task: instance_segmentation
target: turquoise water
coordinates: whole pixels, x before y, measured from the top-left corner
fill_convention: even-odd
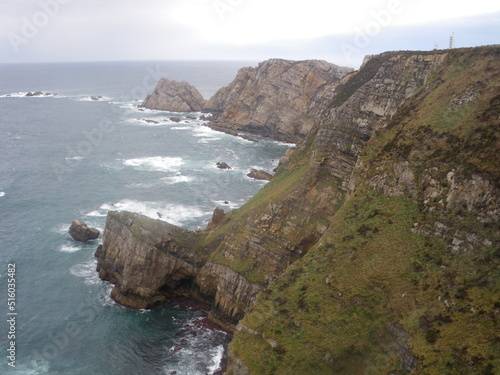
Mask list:
[[[172,79],[185,80],[197,86],[206,98],[233,79],[238,69],[249,64],[238,62],[118,62],[112,63],[0,65],[0,286],[1,341],[3,355],[0,365],[1,374],[213,374],[219,369],[229,339],[225,333],[204,324],[204,311],[173,302],[151,311],[135,311],[121,307],[108,298],[112,286],[96,277],[94,252],[101,240],[83,244],[73,241],[66,232],[75,217],[102,231],[108,210],[130,210],[155,218],[160,211],[163,220],[191,229],[205,228],[216,205],[227,210],[240,206],[260,189],[264,183],[246,178],[249,168],[272,170],[289,146],[263,139],[255,143],[214,131],[202,125],[202,120],[189,118],[184,114],[138,109],[137,105],[145,93],[151,91],[159,73]],[[9,312],[8,285],[15,283],[15,310]],[[8,365],[10,340],[15,342],[15,368]],[[25,97],[28,91],[44,91],[44,97]],[[232,170],[216,169],[217,161],[226,161]],[[15,275],[8,272],[8,264],[15,264]],[[170,121],[171,116],[181,117],[181,122]],[[7,322],[15,315],[15,325]],[[14,341],[8,338],[9,333],[16,335]],[[102,96],[93,101],[90,96]]]

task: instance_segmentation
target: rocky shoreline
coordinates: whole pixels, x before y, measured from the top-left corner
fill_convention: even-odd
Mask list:
[[[500,242],[498,227],[500,194],[498,165],[490,160],[499,151],[495,132],[498,128],[498,47],[445,51],[417,52],[390,52],[372,57],[355,73],[318,62],[291,62],[276,59],[240,71],[234,82],[221,90],[204,107],[216,111],[212,124],[237,132],[242,131],[299,143],[282,159],[274,178],[241,209],[225,213],[222,221],[217,212],[209,231],[192,232],[135,214],[124,212],[109,212],[102,246],[97,250],[99,276],[116,284],[111,295],[118,303],[137,308],[149,308],[179,295],[211,304],[209,318],[236,332],[229,351],[228,374],[264,373],[271,366],[278,366],[281,373],[344,373],[348,368],[363,374],[374,368],[383,372],[419,373],[425,370],[442,374],[450,363],[460,363],[473,372],[493,373],[491,323],[498,317],[498,306],[492,303],[495,286],[493,275],[498,264],[491,252]],[[475,342],[487,343],[477,349]]]

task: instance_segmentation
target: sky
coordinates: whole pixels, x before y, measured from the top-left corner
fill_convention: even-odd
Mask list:
[[[146,60],[246,60],[259,61],[276,57],[296,60],[323,59],[344,66],[358,67],[366,55],[392,50],[420,50],[445,49],[449,47],[450,37],[454,32],[455,47],[469,47],[500,43],[500,2],[488,0],[461,1],[437,0],[161,0],[0,0],[0,63],[31,62]]]

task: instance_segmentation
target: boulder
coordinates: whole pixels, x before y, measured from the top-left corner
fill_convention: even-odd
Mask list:
[[[227,163],[223,162],[217,162],[217,165],[216,163],[217,168],[222,169],[231,169],[231,168]]]
[[[170,121],[177,123],[178,123],[182,120],[178,117],[170,117]]]
[[[99,230],[94,228],[90,228],[83,222],[77,219],[74,219],[69,229],[69,233],[74,240],[82,242],[86,242],[90,240],[93,240],[98,238],[100,234]]]
[[[258,180],[265,180],[270,181],[273,177],[272,175],[266,172],[261,170],[251,169],[251,171],[246,175],[249,177]]]
[[[145,108],[175,112],[197,112],[202,110],[206,102],[202,96],[196,88],[184,81],[182,82],[161,78],[158,83],[152,94],[148,96],[140,106]]]

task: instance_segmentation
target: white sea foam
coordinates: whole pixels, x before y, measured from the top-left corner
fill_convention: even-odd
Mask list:
[[[42,98],[65,97],[54,93],[48,93],[44,92],[42,93],[44,94],[40,95],[27,96],[28,92],[15,92],[17,93],[12,93],[0,95],[0,98]],[[32,93],[36,92],[37,91],[32,91]]]
[[[96,273],[97,259],[95,258],[91,258],[83,263],[77,264],[70,267],[70,273],[76,277],[80,277],[84,279],[85,284],[90,285],[94,285],[99,284],[102,282],[99,277],[97,271]]]
[[[203,138],[197,141],[197,143],[206,144],[210,142],[219,140],[222,138],[213,137],[211,138]]]
[[[76,245],[71,245],[63,244],[59,249],[59,251],[69,253],[77,252],[78,251],[82,248]]]
[[[172,130],[188,130],[192,129],[192,127],[184,126],[174,126],[176,127],[171,127]]]
[[[220,138],[220,136],[225,135],[225,133],[214,130],[206,126],[200,125],[201,126],[194,127],[193,130],[193,135],[197,137],[210,138]]]
[[[208,367],[208,373],[209,375],[213,375],[216,371],[220,370],[220,368],[224,353],[224,349],[223,345],[218,345],[218,346],[214,348],[209,352],[212,356],[212,362]]]
[[[5,192],[1,191],[0,192],[0,197],[1,197],[5,196]]]
[[[169,157],[156,156],[152,157],[147,157],[131,159],[123,160],[123,165],[131,166],[143,170],[165,172],[176,172],[178,167],[184,164],[182,158],[178,157]]]
[[[84,102],[97,102],[102,101],[100,102],[107,101],[111,101],[111,98],[106,96],[90,95],[92,96],[75,97],[74,100]]]
[[[107,215],[106,213],[96,210],[94,210],[84,214],[85,216],[96,217],[103,217]]]
[[[59,226],[52,228],[52,231],[57,233],[64,234],[68,234],[69,229],[70,225],[71,224],[63,223],[65,224],[60,224]]]
[[[160,179],[169,185],[183,182],[190,182],[194,179],[192,177],[181,175],[176,175],[178,176],[167,177]]]
[[[177,225],[181,225],[185,222],[193,218],[200,217],[211,214],[211,212],[205,212],[198,208],[193,206],[187,206],[178,204],[174,204],[162,202],[156,202],[140,201],[126,199],[113,204],[104,204],[99,208],[106,211],[113,210],[135,212],[154,219],[158,219]]]

